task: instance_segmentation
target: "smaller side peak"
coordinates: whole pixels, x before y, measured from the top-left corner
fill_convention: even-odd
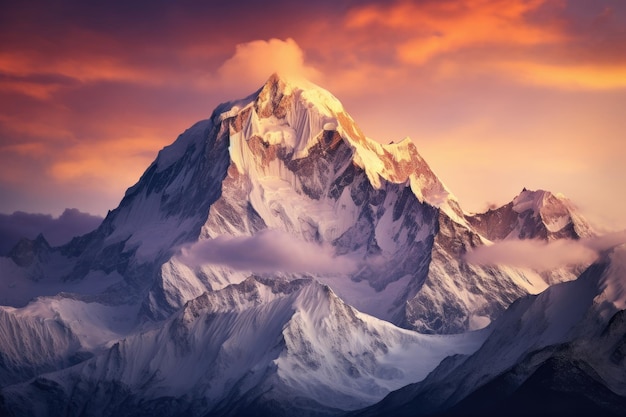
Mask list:
[[[518,195],[513,198],[514,205],[526,205],[530,204],[533,206],[541,206],[544,200],[552,196],[551,192],[540,189],[534,190],[530,190],[525,187]]]
[[[545,202],[548,199],[556,199],[562,201],[570,201],[563,193],[558,192],[554,193],[550,191],[541,189],[533,190],[527,189],[525,186],[520,193],[513,199],[526,198],[535,198],[539,199],[543,198]]]
[[[508,238],[521,239],[537,239],[550,240],[566,238],[573,239],[592,236],[594,232],[580,214],[574,204],[562,194],[557,194],[544,190],[529,190],[526,188],[509,203],[482,213],[466,217],[477,230],[490,240],[500,240]]]
[[[526,211],[530,209],[538,213],[542,208],[552,200],[555,199],[551,192],[539,189],[537,190],[529,190],[525,187],[513,200],[513,210],[519,213]]]
[[[8,254],[8,257],[12,259],[18,266],[27,267],[31,265],[37,258],[50,251],[51,247],[41,232],[34,240],[23,238],[14,246]]]
[[[39,233],[36,237],[34,241],[36,245],[41,245],[39,246],[50,248],[50,246],[47,240],[43,234],[44,233]]]
[[[576,206],[566,196],[561,193],[553,193],[549,191],[543,190],[530,191],[526,190],[513,199],[513,211],[523,216],[526,213],[530,212],[534,218],[543,223],[549,234],[561,237],[568,237],[575,238],[592,236],[594,232],[587,222],[579,212]]]
[[[540,207],[554,202],[555,201],[564,202],[568,202],[569,200],[566,196],[561,193],[553,193],[549,191],[541,189],[531,190],[524,188],[513,200],[514,204],[520,204],[530,202],[532,202],[534,206]]]
[[[391,142],[387,144],[382,144],[380,145],[386,154],[390,155],[394,165],[399,163],[401,164],[405,164],[409,163],[415,169],[422,165],[426,164],[425,162],[419,153],[416,145],[408,136],[397,142]]]
[[[524,195],[533,195],[539,193],[543,193],[547,192],[547,191],[540,189],[534,190],[526,188],[528,187],[523,187],[523,188],[517,197]]]

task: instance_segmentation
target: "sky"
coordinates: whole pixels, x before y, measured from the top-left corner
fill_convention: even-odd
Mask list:
[[[465,211],[478,212],[508,202],[524,188],[545,189],[567,195],[593,223],[611,231],[626,227],[626,0],[466,0],[366,1],[335,0],[305,1],[237,1],[153,0],[92,2],[35,0],[0,3],[0,213],[22,212],[61,215],[67,207],[101,217],[117,206],[127,188],[135,183],[160,150],[196,121],[208,118],[217,104],[246,96],[258,89],[273,71],[305,77],[334,93],[367,136],[384,143],[410,137],[433,170],[457,197]]]

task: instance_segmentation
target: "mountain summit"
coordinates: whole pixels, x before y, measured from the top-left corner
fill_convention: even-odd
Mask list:
[[[485,236],[492,241],[510,238],[517,239],[532,239],[555,240],[563,238],[574,239],[589,237],[593,235],[591,228],[587,223],[577,212],[573,205],[566,197],[543,190],[532,191],[525,189],[509,203],[499,208],[490,210],[484,213],[466,217],[471,224]]]
[[[208,119],[196,123],[162,151],[97,230],[58,248],[24,242],[13,258],[1,258],[3,282],[10,282],[0,317],[7,330],[0,349],[3,407],[12,412],[44,415],[60,402],[74,408],[68,414],[136,414],[245,415],[259,409],[266,414],[334,415],[376,403],[391,391],[424,378],[445,356],[473,353],[490,334],[490,325],[518,298],[541,292],[551,283],[576,279],[577,269],[565,270],[549,277],[528,269],[467,264],[465,254],[472,249],[505,238],[567,239],[591,235],[583,220],[558,197],[525,191],[507,206],[481,215],[468,215],[419,154],[411,139],[384,146],[365,136],[334,96],[310,82],[289,80],[275,74],[249,97],[219,105]]]
[[[545,288],[545,283],[536,284],[522,272],[470,266],[459,260],[466,250],[485,241],[464,216],[456,200],[421,157],[411,140],[384,146],[366,137],[336,99],[328,92],[308,82],[286,80],[273,74],[261,89],[246,99],[219,105],[209,120],[200,122],[179,137],[173,145],[165,148],[136,185],[129,189],[119,208],[106,219],[105,245],[124,245],[118,256],[129,257],[131,270],[141,267],[141,276],[152,275],[155,279],[137,284],[149,285],[149,295],[142,300],[142,311],[149,319],[163,319],[203,292],[243,281],[248,274],[206,264],[193,270],[172,254],[172,247],[224,236],[252,236],[265,229],[279,230],[301,240],[331,247],[334,254],[355,260],[363,266],[356,272],[333,277],[317,276],[348,302],[363,311],[407,328],[430,333],[450,333],[483,327],[518,296]],[[291,280],[277,268],[276,275]],[[472,297],[463,296],[471,288]]]

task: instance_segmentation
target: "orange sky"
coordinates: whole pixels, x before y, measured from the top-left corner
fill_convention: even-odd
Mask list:
[[[469,211],[482,211],[490,204],[505,204],[524,187],[549,189],[569,196],[594,221],[611,228],[626,228],[626,2],[619,0],[524,0],[322,1],[224,2],[170,1],[102,2],[59,1],[53,6],[42,0],[37,4],[2,4],[0,13],[0,212],[22,211],[60,214],[66,206],[102,215],[115,206],[160,150],[195,121],[208,117],[217,103],[252,93],[274,70],[304,76],[335,93],[367,135],[384,143],[410,136],[435,171]]]

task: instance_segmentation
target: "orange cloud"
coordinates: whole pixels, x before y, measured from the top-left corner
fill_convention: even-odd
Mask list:
[[[539,62],[524,61],[520,62],[504,62],[496,65],[510,76],[523,82],[537,85],[554,87],[569,90],[609,90],[626,88],[626,64],[620,65],[615,65],[547,64]]]
[[[40,142],[29,142],[27,143],[14,144],[10,145],[1,147],[0,148],[3,152],[19,154],[19,155],[36,156],[34,155],[41,157],[48,153],[49,150],[45,144]]]
[[[66,150],[53,161],[48,171],[57,181],[68,183],[76,182],[97,184],[101,188],[109,189],[113,187],[122,189],[131,185],[136,182],[142,172],[154,160],[157,150],[169,142],[169,138],[162,140],[155,139],[153,135],[148,133],[144,136],[127,137],[91,143],[79,143]]]
[[[243,9],[224,1],[218,12],[211,2],[188,9],[180,2],[154,4],[119,13],[115,7],[97,8],[67,4],[65,8],[23,6],[18,1],[6,10],[7,19],[0,31],[0,179],[20,184],[3,202],[10,201],[29,186],[50,191],[53,201],[61,188],[74,197],[79,189],[87,193],[110,194],[114,202],[138,177],[159,149],[194,121],[207,116],[217,103],[253,92],[274,70],[307,77],[338,95],[366,133],[384,142],[409,135],[417,139],[421,152],[461,198],[504,201],[524,186],[555,187],[586,171],[590,190],[613,181],[615,190],[623,188],[621,164],[603,162],[606,154],[621,155],[621,133],[623,124],[619,112],[624,86],[624,9],[613,0],[587,3],[555,0],[400,0],[387,2],[353,2],[350,10],[341,2],[311,2],[280,10],[253,2]],[[602,168],[615,166],[615,173],[603,173]],[[605,206],[624,207],[607,199]],[[489,184],[483,195],[477,184]],[[494,181],[502,191],[494,195]],[[572,188],[561,190],[572,196]],[[21,13],[8,13],[18,7]]]
[[[113,189],[122,190],[131,185],[137,180],[142,172],[154,160],[157,150],[171,141],[171,137],[161,137],[164,133],[145,129],[132,129],[131,136],[121,137],[112,135],[99,140],[94,139],[78,141],[72,137],[55,137],[51,134],[62,134],[68,132],[55,132],[51,129],[35,123],[31,125],[13,121],[12,127],[34,138],[0,146],[0,177],[6,182],[16,184],[35,181],[43,175],[58,185],[65,184],[76,184],[107,192]]]
[[[135,68],[121,61],[119,57],[111,56],[82,55],[78,56],[52,56],[42,53],[6,52],[0,54],[0,73],[21,77],[43,74],[53,74],[77,80],[82,82],[95,81],[130,81],[138,83],[146,83],[159,84],[163,78],[161,73],[150,72],[140,68]]]
[[[57,119],[59,115],[53,114],[40,115],[39,119],[28,120],[22,117],[5,115],[0,114],[0,126],[19,136],[24,135],[45,139],[49,142],[71,139],[74,136],[71,130],[62,126],[62,121]]]
[[[45,164],[47,159],[55,156],[54,148],[42,141],[31,141],[14,144],[0,145],[0,177],[4,183],[22,186],[32,186],[34,182],[41,179],[41,175],[38,168],[41,164]]]
[[[60,85],[35,83],[35,82],[18,81],[14,80],[15,81],[0,81],[0,92],[14,92],[35,98],[41,100],[46,100],[50,99],[53,93],[59,89]]]
[[[565,1],[531,0],[469,0],[465,1],[427,1],[421,2],[401,1],[385,5],[378,4],[359,7],[348,13],[345,23],[355,36],[381,37],[389,41],[400,63],[426,69],[423,76],[438,80],[489,75],[519,83],[568,90],[603,90],[622,89],[626,87],[626,63],[621,52],[626,45],[613,25],[609,24],[606,10],[600,15],[576,26],[562,12],[569,6]],[[600,18],[604,22],[602,28],[597,25]],[[389,64],[380,63],[381,68]]]
[[[231,87],[251,89],[256,88],[260,85],[273,73],[277,72],[287,77],[317,80],[321,74],[314,68],[305,64],[304,59],[304,53],[293,39],[289,38],[284,41],[279,39],[270,39],[269,41],[259,40],[237,45],[235,53],[232,57],[225,61],[217,71],[221,82]]]
[[[422,65],[438,55],[468,47],[490,45],[538,45],[564,41],[568,38],[557,25],[534,24],[527,16],[545,4],[546,0],[513,1],[509,0],[472,0],[461,2],[436,1],[419,4],[408,2],[396,3],[389,7],[378,5],[372,5],[357,9],[348,15],[346,25],[350,28],[357,29],[372,28],[385,30],[401,31],[406,39],[398,43],[396,50],[398,58],[403,62],[418,65]]]

